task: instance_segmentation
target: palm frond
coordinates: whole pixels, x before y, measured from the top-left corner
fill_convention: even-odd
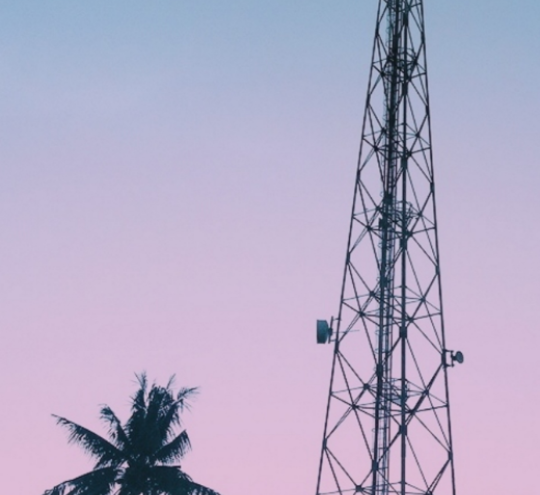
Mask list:
[[[125,484],[120,486],[119,490],[114,494],[117,495],[141,495],[141,493],[144,493],[144,495],[148,495],[144,492],[141,492],[137,487],[133,487],[127,484]],[[147,494],[150,495],[154,495],[153,493],[151,494]]]
[[[96,468],[117,466],[123,462],[125,458],[122,452],[112,444],[102,437],[88,429],[81,426],[65,418],[53,415],[59,425],[65,427],[69,432],[69,442],[78,444],[88,453],[93,457],[97,459]]]
[[[150,461],[161,464],[168,464],[172,462],[177,461],[183,457],[191,448],[191,445],[187,431],[184,430],[175,438],[156,452],[152,457]]]
[[[150,424],[156,424],[160,418],[164,416],[166,413],[175,402],[174,396],[170,390],[164,387],[153,385],[148,395],[147,412],[147,422]]]
[[[190,490],[189,494],[192,495],[220,495],[215,491],[209,488],[194,482],[190,482]]]
[[[146,411],[147,382],[147,378],[145,373],[140,374],[136,376],[137,380],[139,384],[139,387],[135,394],[132,398],[132,414],[142,411]]]
[[[124,471],[121,478],[118,481],[120,488],[117,495],[153,495],[154,493],[152,480],[150,475],[152,467],[142,463],[137,463],[129,465]]]
[[[42,494],[45,495],[64,495],[66,489],[67,487],[68,489],[67,482],[56,486],[49,490],[47,490]]]
[[[110,495],[114,485],[117,481],[120,470],[112,467],[97,469],[76,478],[69,480],[54,487],[50,490],[45,491],[43,495]]]
[[[163,431],[160,425],[162,419],[173,405],[175,401],[171,391],[163,387],[153,384],[148,393],[146,405],[146,415],[144,419],[144,426],[138,433],[136,438],[137,442],[137,451],[147,458],[151,456],[158,450],[166,444],[169,438],[169,431]]]
[[[172,388],[176,380],[176,376],[174,373],[169,379],[165,387],[166,388],[170,390],[172,390]]]
[[[174,431],[175,426],[181,426],[181,413],[185,409],[190,409],[189,399],[198,393],[198,388],[182,388],[178,393],[175,400],[169,404],[167,408],[162,411],[157,420],[157,429],[164,442],[169,441]]]
[[[165,495],[219,495],[218,493],[208,488],[193,482],[189,476],[181,470],[180,466],[154,466],[149,471],[149,478],[151,481],[151,486],[155,493],[159,493]]]
[[[134,396],[132,396],[131,415],[125,425],[124,431],[125,431],[132,447],[134,456],[140,455],[145,443],[144,437],[147,409],[147,382],[146,373],[141,374],[136,376],[139,383],[139,387]]]
[[[188,388],[184,387],[179,390],[177,394],[176,400],[180,405],[180,411],[183,411],[184,408],[190,411],[190,405],[189,400],[192,396],[196,396],[199,392],[199,387],[194,387]]]
[[[135,374],[137,381],[139,385],[139,389],[145,392],[147,387],[147,383],[148,383],[146,372],[143,371],[143,372],[139,374]]]
[[[146,431],[150,434],[145,441],[148,455],[152,455],[158,450],[162,448],[170,440],[174,433],[174,427],[181,424],[180,415],[184,408],[189,406],[188,398],[196,393],[196,388],[182,388],[176,398],[170,387],[161,387],[153,384],[148,394],[146,414]]]
[[[117,447],[125,452],[129,447],[129,439],[120,421],[110,407],[105,405],[101,408],[100,415],[101,419],[108,424],[108,430],[109,436]]]

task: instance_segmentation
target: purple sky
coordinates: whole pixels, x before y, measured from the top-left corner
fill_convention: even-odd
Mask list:
[[[332,348],[315,344],[314,320],[336,314],[377,1],[186,1],[95,0],[91,2],[2,0],[0,4],[0,302],[0,368],[2,399],[0,430],[4,493],[34,495],[91,467],[89,462],[55,425],[50,413],[60,414],[99,431],[98,404],[107,403],[125,417],[136,371],[163,382],[174,372],[180,385],[200,385],[201,394],[186,420],[194,448],[184,467],[198,481],[228,495],[310,495],[314,494]],[[450,371],[458,495],[535,493],[540,449],[538,304],[540,181],[537,147],[540,136],[539,4],[535,1],[455,0],[451,2],[426,1],[428,47],[446,327],[449,347],[464,351],[467,363]]]

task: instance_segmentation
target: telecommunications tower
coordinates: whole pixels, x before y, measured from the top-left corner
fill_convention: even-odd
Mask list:
[[[340,302],[338,317],[329,324],[324,319],[317,322],[318,343],[332,342],[334,347],[328,402],[317,484],[317,495],[345,494],[390,495],[456,495],[455,486],[447,370],[455,364],[463,362],[463,353],[447,350],[443,318],[432,155],[423,0],[379,0],[372,58]]]

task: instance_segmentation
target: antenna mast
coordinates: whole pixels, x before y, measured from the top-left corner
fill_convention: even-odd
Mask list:
[[[463,353],[446,350],[443,318],[433,170],[423,4],[423,0],[379,0],[374,44],[355,187],[339,312],[334,324],[318,321],[318,342],[333,342],[334,348],[330,385],[316,495],[338,494],[398,495],[456,495],[447,372],[455,362],[463,363]]]

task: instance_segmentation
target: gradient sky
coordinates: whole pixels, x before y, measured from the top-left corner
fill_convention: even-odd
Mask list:
[[[160,382],[176,372],[178,384],[201,387],[201,393],[186,421],[194,448],[183,466],[198,481],[228,495],[310,495],[314,494],[332,348],[315,344],[314,321],[336,314],[377,1],[271,0],[140,1],[0,0],[0,344],[2,493],[34,495],[90,468],[90,463],[55,424],[50,414],[55,412],[99,431],[98,404],[107,403],[125,417],[135,373],[144,370]],[[425,1],[443,281],[448,347],[463,350],[467,363],[450,371],[458,495],[535,493],[540,452],[539,292],[540,132],[540,4],[536,1],[469,0]]]

